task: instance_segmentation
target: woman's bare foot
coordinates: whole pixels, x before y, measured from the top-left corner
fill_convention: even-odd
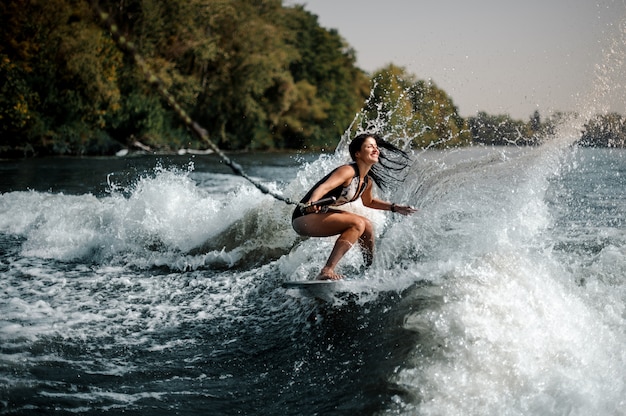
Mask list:
[[[320,272],[317,277],[317,280],[340,280],[344,278],[345,277],[336,273],[331,269],[323,268]]]

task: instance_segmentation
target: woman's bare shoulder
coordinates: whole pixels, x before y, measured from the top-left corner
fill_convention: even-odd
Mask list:
[[[345,164],[336,168],[336,171],[341,171],[342,175],[343,174],[354,176],[354,175],[356,171],[353,164]]]
[[[337,175],[337,177],[340,177],[346,181],[354,177],[356,172],[353,166],[349,164],[345,164],[335,169],[334,175]]]
[[[326,183],[333,186],[337,186],[340,184],[347,184],[354,177],[355,173],[354,169],[351,165],[347,164],[338,167],[334,169],[327,179]]]

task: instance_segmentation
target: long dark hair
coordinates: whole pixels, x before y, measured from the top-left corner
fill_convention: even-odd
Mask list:
[[[380,152],[378,163],[372,166],[369,175],[380,189],[383,191],[396,186],[404,180],[406,176],[406,172],[402,172],[412,163],[410,157],[407,153],[383,139],[377,134],[364,133],[356,136],[349,144],[349,153],[354,162],[356,159],[356,154],[361,148],[365,140],[370,137],[375,140]]]

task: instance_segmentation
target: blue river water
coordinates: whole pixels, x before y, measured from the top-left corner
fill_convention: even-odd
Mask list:
[[[626,404],[626,150],[580,149],[556,139],[536,148],[482,148],[417,152],[404,186],[382,197],[419,208],[415,216],[403,217],[354,205],[347,208],[368,216],[375,223],[377,238],[374,266],[366,270],[356,248],[341,261],[338,272],[348,275],[350,289],[324,301],[281,287],[282,281],[312,278],[332,248],[333,239],[300,239],[290,227],[291,207],[262,193],[229,171],[215,156],[143,156],[118,158],[0,161],[0,414],[269,415],[620,415]],[[333,167],[347,160],[342,151],[325,155],[233,155],[249,174],[277,192],[296,199]]]

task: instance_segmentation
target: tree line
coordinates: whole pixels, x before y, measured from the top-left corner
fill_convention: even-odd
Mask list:
[[[356,54],[336,30],[321,27],[316,16],[300,5],[285,6],[278,0],[101,0],[98,5],[112,17],[122,34],[130,40],[167,89],[194,120],[208,130],[209,136],[219,147],[228,150],[319,149],[334,148],[349,125],[354,129],[374,120],[383,131],[407,139],[413,147],[447,147],[473,143],[535,145],[552,129],[553,120],[542,121],[537,112],[526,122],[480,113],[475,117],[461,118],[451,98],[432,82],[422,80],[391,64],[370,75],[356,66]],[[0,157],[57,154],[84,155],[111,154],[122,148],[137,146],[157,151],[172,151],[182,148],[203,148],[204,144],[190,132],[145,80],[132,58],[122,53],[107,30],[103,30],[93,9],[86,0],[6,0],[0,4],[0,150]],[[624,120],[617,114],[591,121],[581,143],[587,145],[624,145]]]

